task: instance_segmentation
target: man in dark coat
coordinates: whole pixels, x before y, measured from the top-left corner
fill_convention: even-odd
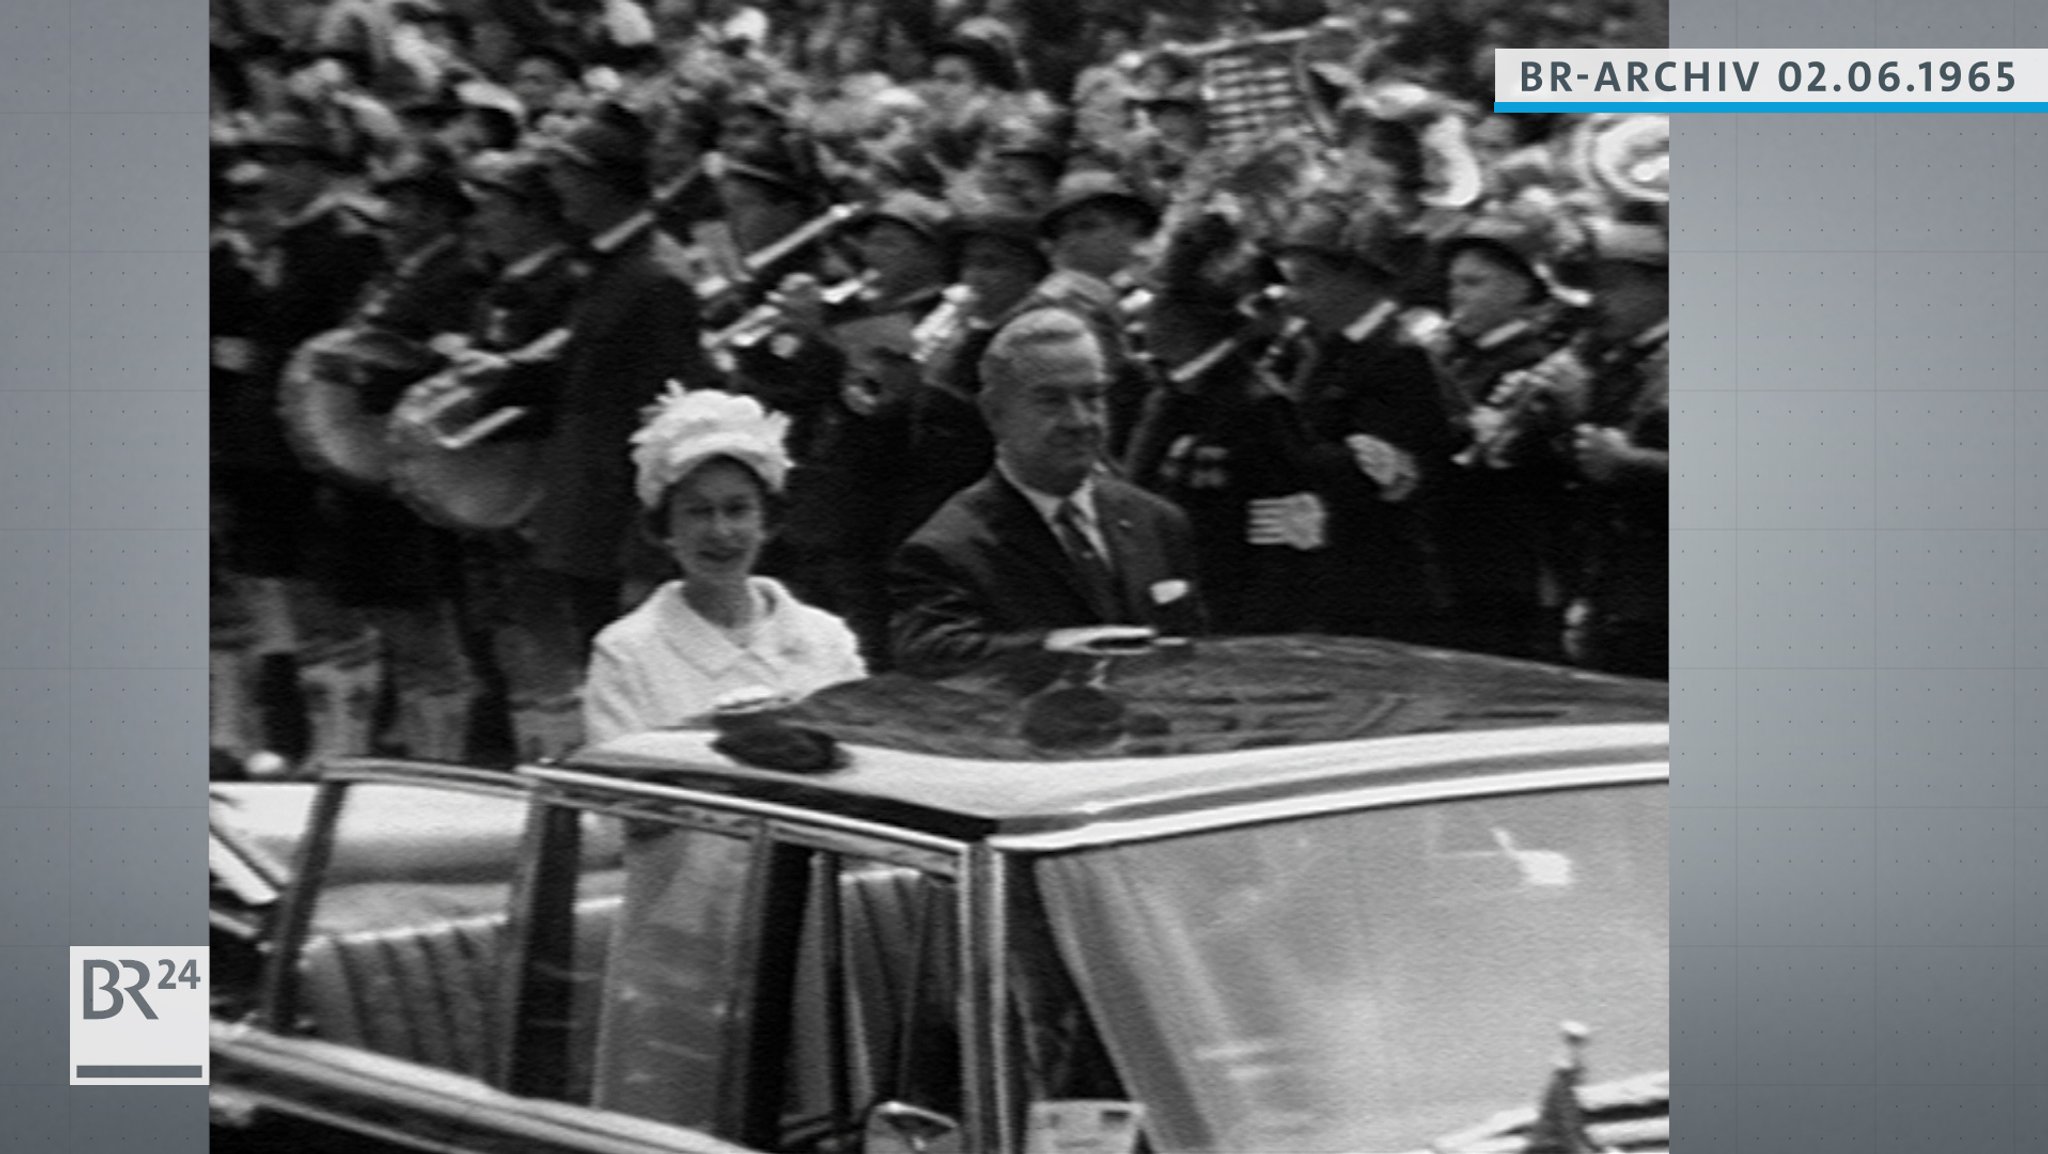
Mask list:
[[[893,571],[895,660],[899,668],[922,675],[943,675],[999,654],[1040,647],[1053,630],[1094,625],[1133,624],[1178,634],[1202,631],[1206,620],[1196,588],[1193,544],[1185,516],[1169,503],[1108,475],[1099,467],[1107,433],[1107,374],[1103,355],[1088,324],[1067,311],[1047,309],[1019,316],[999,333],[983,358],[980,406],[998,444],[994,471],[950,500],[898,550]]]
[[[1591,375],[1582,394],[1562,393],[1559,399],[1575,425],[1571,452],[1582,481],[1580,514],[1584,558],[1567,615],[1566,650],[1575,662],[1605,671],[1647,677],[1668,678],[1669,481],[1668,240],[1661,226],[1600,220],[1593,229],[1594,324],[1577,347]]]
[[[1308,327],[1295,355],[1288,388],[1298,407],[1304,436],[1294,456],[1328,522],[1318,527],[1298,510],[1311,502],[1290,497],[1252,510],[1252,534],[1312,547],[1315,537],[1324,536],[1320,574],[1302,596],[1313,608],[1313,625],[1329,631],[1429,642],[1439,640],[1445,606],[1434,576],[1423,507],[1449,453],[1451,433],[1429,358],[1406,334],[1401,323],[1400,281],[1414,262],[1395,220],[1369,210],[1342,211],[1336,206],[1312,203],[1284,232],[1277,257]]]
[[[814,277],[794,273],[773,298],[781,314],[773,329],[736,356],[746,388],[771,407],[792,417],[789,447],[798,467],[790,479],[783,521],[763,557],[762,571],[785,580],[803,601],[843,617],[858,635],[870,671],[887,668],[889,611],[886,583],[893,488],[904,467],[899,426],[874,417],[884,405],[896,406],[916,385],[915,333],[918,323],[936,307],[952,272],[946,233],[951,210],[943,203],[906,190],[887,196],[850,230],[865,272],[858,295],[828,304]]]
[[[607,103],[567,134],[542,145],[549,178],[570,226],[586,238],[589,273],[583,294],[569,320],[570,337],[561,355],[552,435],[543,460],[544,492],[532,521],[535,567],[554,581],[585,643],[617,613],[625,580],[651,585],[660,572],[641,569],[652,550],[636,550],[629,438],[639,425],[641,410],[658,396],[668,379],[703,388],[719,380],[700,343],[698,303],[681,246],[657,228],[647,207],[647,130],[630,112]]]
[[[1447,322],[1431,344],[1448,416],[1471,441],[1453,459],[1458,467],[1444,471],[1441,497],[1431,508],[1446,575],[1456,603],[1455,633],[1448,640],[1457,647],[1550,661],[1561,660],[1559,619],[1571,469],[1533,425],[1535,368],[1571,341],[1574,320],[1549,269],[1545,230],[1504,216],[1479,216],[1440,245],[1449,307]]]
[[[422,345],[440,333],[462,329],[488,278],[462,243],[460,230],[470,206],[452,172],[441,162],[419,157],[382,174],[373,186],[387,200],[389,266],[371,281],[346,322],[353,328],[381,330]],[[319,573],[343,606],[381,609],[415,609],[444,598],[456,582],[454,542],[448,534],[428,526],[389,493],[326,485],[320,503]],[[383,415],[394,407],[407,380],[362,390],[358,399],[365,412]]]
[[[310,117],[284,112],[270,118],[246,142],[253,165],[246,175],[263,204],[259,214],[277,223],[246,255],[252,293],[240,336],[214,344],[217,421],[213,432],[216,481],[228,506],[227,561],[236,571],[268,579],[302,575],[313,484],[287,442],[278,413],[278,377],[294,350],[304,341],[343,322],[363,288],[384,263],[377,205],[343,185],[347,162],[327,131]]]
[[[353,163],[326,128],[311,117],[286,111],[272,116],[244,141],[250,163],[235,172],[257,201],[240,242],[216,248],[214,288],[237,287],[245,294],[225,293],[212,351],[213,459],[222,559],[256,624],[252,693],[261,721],[261,746],[295,763],[313,750],[317,736],[301,686],[306,643],[319,628],[319,614],[307,612],[310,592],[304,582],[316,544],[315,481],[292,450],[279,415],[279,383],[284,368],[299,344],[342,323],[364,286],[384,264],[379,206],[345,184]]]
[[[486,688],[473,715],[471,762],[498,763],[558,755],[580,739],[573,709],[548,707],[573,695],[581,673],[581,644],[566,620],[523,612],[513,593],[531,548],[522,536],[509,531],[465,539],[463,623],[473,662]],[[478,247],[496,260],[499,273],[472,310],[467,345],[480,354],[515,354],[563,328],[581,290],[583,268],[576,258],[542,163],[528,152],[481,153],[466,164],[462,180],[474,207],[469,227]],[[528,377],[525,396],[496,391],[493,400],[529,408],[529,415],[498,434],[501,440],[536,440],[546,435],[556,380],[544,370]]]

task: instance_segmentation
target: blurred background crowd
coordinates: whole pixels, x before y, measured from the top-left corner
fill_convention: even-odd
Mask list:
[[[216,762],[288,767],[322,755],[379,752],[488,764],[556,753],[578,742],[577,692],[593,635],[666,575],[636,519],[626,444],[641,411],[672,380],[748,393],[789,416],[796,469],[762,568],[853,626],[869,669],[888,670],[889,555],[935,509],[990,468],[991,442],[974,404],[980,353],[1008,319],[1046,306],[1074,311],[1094,329],[1112,365],[1110,468],[1178,504],[1191,519],[1212,629],[1224,633],[1348,632],[1659,677],[1665,669],[1668,128],[1660,117],[1501,116],[1491,113],[1493,47],[1664,46],[1665,8],[1654,0],[761,0],[212,0],[213,708]]]

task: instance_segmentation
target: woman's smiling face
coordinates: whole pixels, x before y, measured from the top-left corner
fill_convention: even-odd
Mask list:
[[[767,503],[764,485],[749,468],[730,458],[717,458],[697,468],[671,489],[666,508],[666,547],[687,578],[738,580],[750,575],[765,540],[767,527]]]

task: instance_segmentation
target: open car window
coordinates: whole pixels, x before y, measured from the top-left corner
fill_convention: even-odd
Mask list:
[[[965,1112],[961,1061],[959,907],[955,881],[908,865],[822,849],[782,846],[788,875],[802,878],[801,933],[796,945],[787,1052],[774,1148],[788,1150],[850,1150],[870,1111],[884,1103],[901,1103],[957,1122]]]
[[[295,1033],[480,1078],[488,1078],[501,1022],[501,984],[526,806],[522,795],[368,780],[343,785],[331,843],[320,866],[306,930],[293,961],[295,979],[290,1021]]]
[[[726,830],[563,807],[546,810],[546,866],[540,872],[521,990],[519,1065],[510,1075],[513,1091],[709,1133],[730,1130],[722,1114],[748,960],[747,925],[755,835],[745,828]]]

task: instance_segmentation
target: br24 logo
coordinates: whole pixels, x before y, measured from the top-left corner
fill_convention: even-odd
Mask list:
[[[157,1020],[158,1016],[142,992],[151,985],[152,969],[146,961],[135,959],[83,959],[83,1017],[89,1021],[119,1016],[129,1001],[149,1020]],[[180,971],[171,960],[159,959],[155,964],[162,967],[162,978],[154,987],[159,990],[176,991],[180,982],[188,989],[197,989],[202,983],[195,960],[187,960]],[[100,993],[108,995],[112,1001],[102,1009],[96,1005]],[[133,982],[125,986],[118,985],[124,971],[134,975]],[[95,984],[96,974],[104,979]]]

